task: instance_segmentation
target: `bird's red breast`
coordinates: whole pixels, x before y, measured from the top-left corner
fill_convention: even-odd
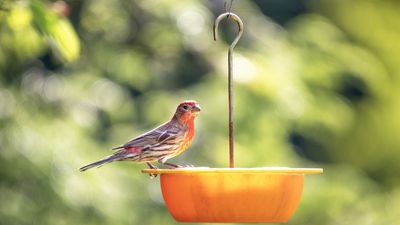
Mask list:
[[[179,152],[183,151],[189,147],[193,140],[194,135],[195,133],[194,122],[194,118],[190,120],[189,120],[187,124],[188,129],[185,136],[184,142],[180,151]]]
[[[185,126],[186,130],[182,143],[181,143],[176,155],[179,154],[188,148],[192,142],[195,132],[194,121],[197,116],[199,111],[200,111],[200,107],[197,102],[193,101],[185,101],[179,105],[175,114],[177,121],[181,124]],[[187,110],[183,107],[187,106],[191,109]]]

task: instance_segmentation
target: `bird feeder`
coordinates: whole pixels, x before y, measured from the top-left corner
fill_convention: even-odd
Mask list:
[[[274,223],[287,222],[296,210],[302,194],[305,174],[318,174],[324,171],[319,168],[296,168],[274,167],[252,168],[234,168],[234,135],[233,108],[232,61],[233,49],[239,40],[243,32],[243,24],[240,18],[231,12],[227,12],[220,15],[216,20],[214,26],[214,39],[217,40],[218,25],[222,19],[230,19],[237,23],[240,31],[230,46],[228,53],[228,87],[229,119],[229,147],[230,163],[229,168],[210,168],[194,167],[170,169],[145,169],[141,172],[152,174],[159,174],[162,193],[164,200],[169,211],[176,221],[181,222],[269,222]]]

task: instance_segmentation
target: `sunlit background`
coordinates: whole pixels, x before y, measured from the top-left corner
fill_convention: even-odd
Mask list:
[[[216,16],[225,11],[224,1],[186,0],[77,0],[55,1],[33,0],[0,0],[0,224],[47,224],[51,225],[88,224],[174,224],[163,203],[158,179],[151,179],[140,172],[146,165],[129,162],[115,163],[83,173],[78,171],[78,167],[111,153],[110,149],[169,119],[180,101],[187,99],[196,99],[203,109],[196,123],[197,132],[192,148],[170,162],[213,167],[228,167],[226,50],[238,30],[234,23],[226,22],[221,23],[221,40],[214,42],[212,38],[212,25]],[[298,209],[288,225],[331,225],[399,225],[400,215],[400,2],[395,0],[312,1],[308,0],[236,0],[231,9],[241,17],[245,25],[244,35],[235,50],[234,59],[236,147],[236,166],[242,167],[286,166],[293,167],[324,167],[324,175],[307,176],[303,196]]]

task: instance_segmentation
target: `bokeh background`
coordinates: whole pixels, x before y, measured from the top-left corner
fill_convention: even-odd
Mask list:
[[[109,149],[169,119],[179,101],[196,98],[203,108],[196,125],[198,131],[191,149],[170,162],[200,166],[228,167],[226,49],[238,30],[232,22],[221,23],[221,41],[213,42],[212,25],[216,16],[225,11],[224,1],[178,0],[75,0],[55,1],[33,0],[0,0],[0,224],[97,224],[176,224],[164,206],[158,182],[139,172],[146,165],[129,162],[116,163],[82,173],[78,172],[78,167],[112,153]],[[234,64],[236,131],[236,166],[242,167],[284,166],[297,167],[324,167],[324,175],[307,176],[303,196],[297,212],[288,224],[293,225],[379,224],[396,225],[400,223],[400,22],[400,2],[395,0],[312,1],[308,0],[243,0],[234,2],[232,10],[244,20],[245,32],[235,51]]]

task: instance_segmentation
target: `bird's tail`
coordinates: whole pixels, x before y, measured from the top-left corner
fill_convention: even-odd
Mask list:
[[[84,166],[79,169],[81,172],[85,171],[94,167],[100,167],[108,163],[121,159],[121,157],[116,155],[112,155],[105,158],[89,164]]]

